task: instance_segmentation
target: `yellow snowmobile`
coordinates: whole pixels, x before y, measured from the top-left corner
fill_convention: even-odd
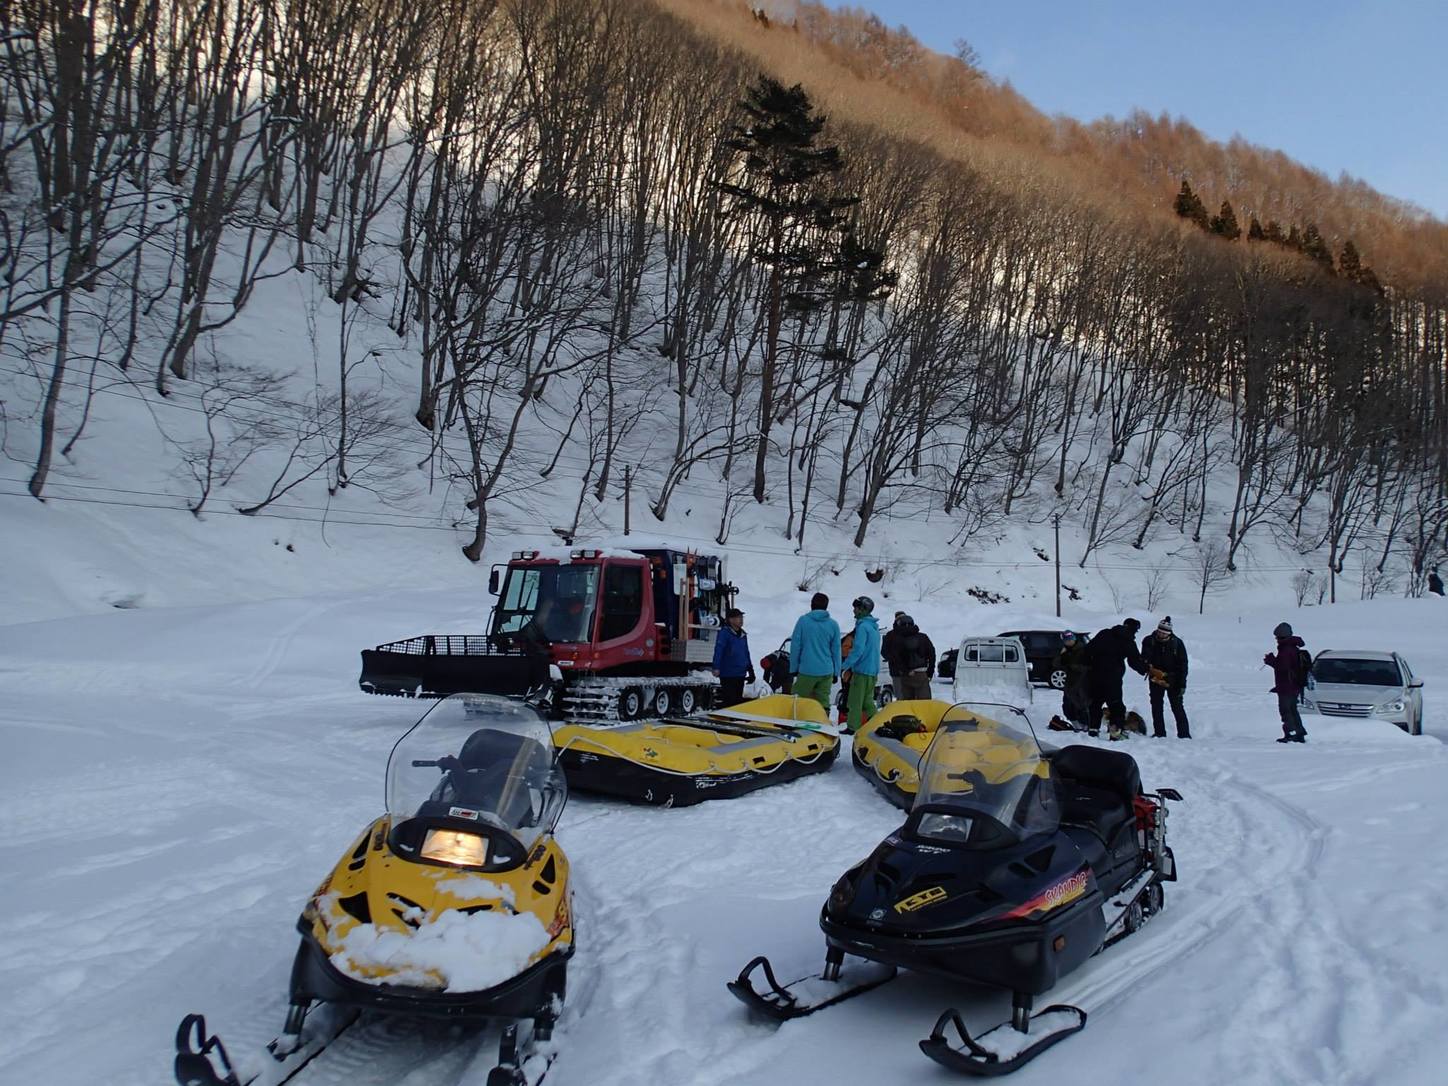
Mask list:
[[[734,797],[765,786],[828,770],[838,755],[839,739],[823,708],[813,699],[777,694],[685,718],[670,718],[613,725],[569,724],[557,728],[553,736],[571,788],[653,805],[683,807],[706,800]]]
[[[330,1014],[319,1033],[303,1029],[313,1004],[433,1017],[505,1020],[498,1066],[488,1075],[487,1086],[527,1086],[524,1066],[536,1045],[549,1039],[564,1002],[567,961],[575,950],[568,860],[552,834],[568,795],[564,776],[556,762],[548,725],[536,710],[516,700],[492,695],[456,695],[436,702],[395,744],[387,766],[386,813],[367,826],[306,903],[297,925],[302,937],[290,979],[290,1006],[281,1035],[267,1048],[283,1064],[309,1061],[354,1018]],[[251,1080],[235,1071],[221,1041],[207,1035],[203,1019],[193,1014],[178,1031],[177,1079],[185,1086],[242,1086]],[[531,1031],[520,1041],[519,1021],[531,1020]],[[267,1080],[286,1081],[290,1068]]]

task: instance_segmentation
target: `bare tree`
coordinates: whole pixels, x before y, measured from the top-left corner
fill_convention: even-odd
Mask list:
[[[1194,553],[1199,589],[1199,614],[1204,613],[1205,598],[1210,593],[1218,591],[1230,581],[1234,571],[1228,565],[1228,547],[1220,539],[1210,539],[1196,546]]]

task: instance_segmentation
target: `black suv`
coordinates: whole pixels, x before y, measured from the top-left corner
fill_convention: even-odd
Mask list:
[[[1023,644],[1029,665],[1030,679],[1034,682],[1045,683],[1056,689],[1064,689],[1066,676],[1064,672],[1054,668],[1054,662],[1062,646],[1062,630],[1025,630],[1004,632],[997,636],[1018,638]],[[1085,644],[1089,640],[1089,635],[1079,632],[1075,635]]]

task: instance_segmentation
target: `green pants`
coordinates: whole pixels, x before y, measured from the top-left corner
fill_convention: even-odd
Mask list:
[[[859,730],[867,720],[874,716],[878,711],[874,699],[877,676],[869,675],[853,674],[851,680],[847,697],[846,729],[852,734]]]
[[[829,698],[835,677],[828,675],[815,676],[802,674],[795,676],[792,691],[796,697],[813,698],[823,707],[828,717],[830,711]]]

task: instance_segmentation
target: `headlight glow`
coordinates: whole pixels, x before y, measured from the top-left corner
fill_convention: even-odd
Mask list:
[[[463,866],[483,866],[487,859],[487,840],[479,835],[451,830],[428,829],[421,851],[422,858],[437,862]]]

